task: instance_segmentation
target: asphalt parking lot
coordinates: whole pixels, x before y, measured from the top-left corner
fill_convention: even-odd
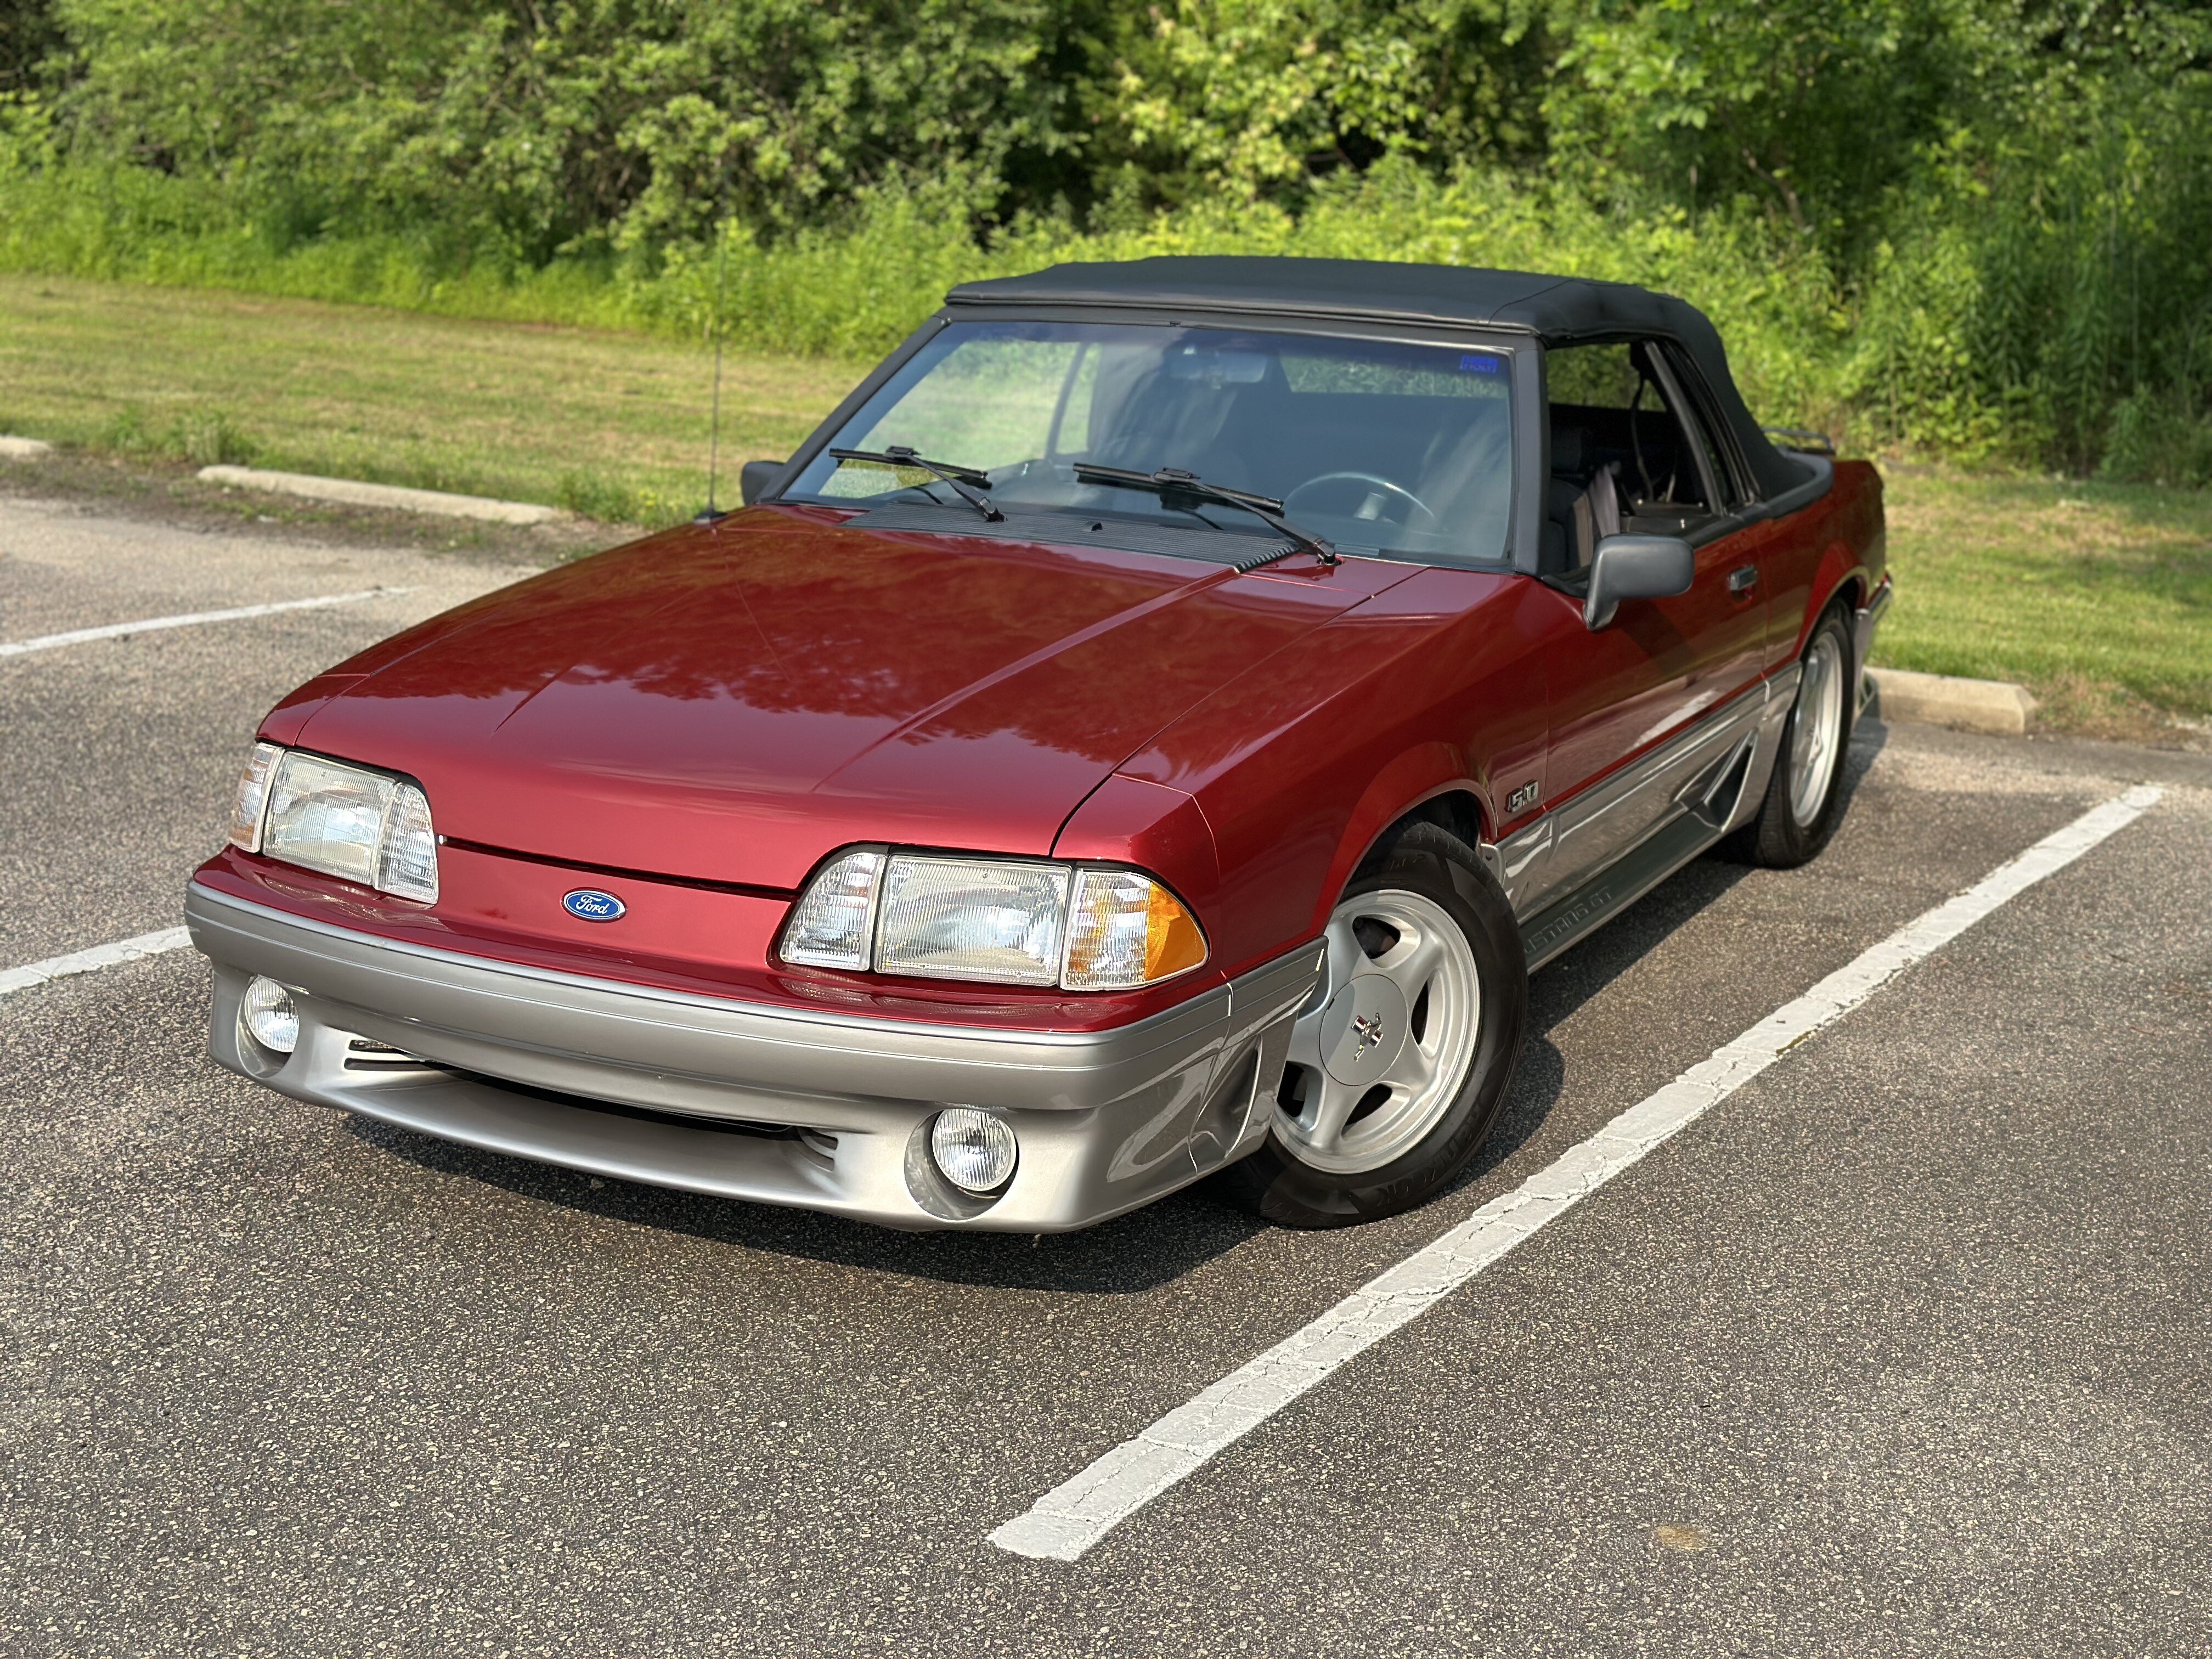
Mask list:
[[[202,1054],[207,973],[186,949],[0,996],[0,1112],[9,1161],[0,1224],[0,1655],[2166,1655],[2212,1648],[2212,758],[2081,743],[1988,739],[1869,722],[1854,744],[1849,816],[1829,852],[1795,873],[1698,862],[1539,976],[1515,1100],[1472,1181],[1417,1215],[1334,1235],[1266,1231],[1200,1189],[1085,1235],[915,1236],[621,1184],[470,1152],[285,1100],[216,1068]],[[0,971],[176,926],[185,875],[216,842],[255,720],[284,690],[335,659],[526,567],[194,532],[0,498],[0,640],[344,593],[369,598],[1,656]],[[1024,1559],[987,1540],[1041,1496],[1545,1166],[1832,972],[2101,802],[2149,781],[2158,804],[1905,970],[1585,1200],[1149,1503],[1074,1562]]]

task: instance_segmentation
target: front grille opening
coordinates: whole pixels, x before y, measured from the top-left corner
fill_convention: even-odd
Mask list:
[[[343,1061],[344,1070],[357,1073],[392,1073],[439,1071],[447,1069],[395,1048],[356,1034],[348,1038]]]
[[[825,1157],[834,1152],[836,1142],[835,1136],[789,1126],[755,1122],[701,1113],[689,1113],[641,1107],[552,1090],[479,1073],[455,1070],[455,1077],[514,1095],[551,1104],[694,1129],[708,1129],[757,1138],[805,1141],[811,1137],[826,1144]]]

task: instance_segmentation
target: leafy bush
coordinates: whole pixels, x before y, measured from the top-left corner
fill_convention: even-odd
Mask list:
[[[1059,118],[1070,100],[1064,77],[1049,72],[1068,9],[1047,0],[758,0],[737,7],[701,0],[604,0],[549,6],[498,0],[383,0],[374,6],[301,6],[246,0],[57,0],[52,9],[76,51],[58,112],[73,156],[92,155],[219,183],[279,248],[321,234],[430,231],[457,255],[534,264],[582,246],[633,246],[703,234],[719,205],[758,224],[788,225],[871,183],[901,177],[973,178],[987,198],[1017,173],[1044,174],[1068,143]]]
[[[114,416],[100,435],[100,447],[115,453],[151,454],[197,465],[246,465],[255,459],[260,447],[225,413],[218,410],[187,409],[159,425],[142,410],[131,406]]]
[[[2174,467],[2191,428],[2212,416],[2212,99],[2201,80],[2160,89],[2108,88],[2055,102],[2014,131],[2002,151],[1954,168],[1921,198],[1895,243],[1879,247],[1863,288],[1844,392],[1881,435],[1954,453],[2029,460],[2134,478]]]
[[[644,489],[596,472],[569,471],[559,478],[555,493],[555,505],[604,524],[659,525],[672,523],[688,514],[688,503],[670,501],[650,489]]]
[[[2195,487],[2212,486],[2212,417],[2194,400],[2138,389],[2116,405],[2098,472],[2108,480]]]

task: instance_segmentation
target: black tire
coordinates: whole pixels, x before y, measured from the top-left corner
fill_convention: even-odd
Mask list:
[[[1808,668],[1825,642],[1840,655],[1841,715],[1827,779],[1815,811],[1807,816],[1797,810],[1799,726],[1808,712],[1803,696],[1792,709],[1782,733],[1780,750],[1757,816],[1728,839],[1720,849],[1725,856],[1765,868],[1793,868],[1808,862],[1827,845],[1839,820],[1848,748],[1857,708],[1858,665],[1854,658],[1848,608],[1839,600],[1826,611],[1808,638],[1801,662]]]
[[[1261,1148],[1215,1178],[1232,1200],[1273,1224],[1307,1229],[1340,1227],[1396,1215],[1420,1206],[1451,1183],[1474,1160],[1502,1109],[1526,1032],[1528,975],[1520,933],[1503,891],[1472,848],[1439,826],[1419,823],[1405,829],[1369,858],[1346,888],[1342,902],[1387,891],[1411,892],[1443,909],[1471,949],[1480,993],[1473,1048],[1448,1106],[1418,1142],[1384,1165],[1355,1174],[1329,1173],[1302,1161],[1287,1146],[1280,1122]]]

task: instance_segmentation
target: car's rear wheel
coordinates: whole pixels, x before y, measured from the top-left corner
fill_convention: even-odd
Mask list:
[[[1846,610],[1839,603],[1823,615],[1804,648],[1796,696],[1782,736],[1781,749],[1758,816],[1731,838],[1727,850],[1750,863],[1768,867],[1795,867],[1818,855],[1832,835],[1840,814],[1844,764],[1857,701],[1852,693],[1856,676]]]
[[[1527,972],[1518,931],[1502,891],[1470,848],[1440,827],[1418,823],[1403,831],[1350,882],[1326,929],[1327,971],[1295,1025],[1268,1141],[1222,1177],[1238,1199],[1261,1216],[1285,1226],[1331,1227],[1378,1218],[1418,1206],[1451,1182],[1475,1156],[1502,1107],[1526,1025]]]

